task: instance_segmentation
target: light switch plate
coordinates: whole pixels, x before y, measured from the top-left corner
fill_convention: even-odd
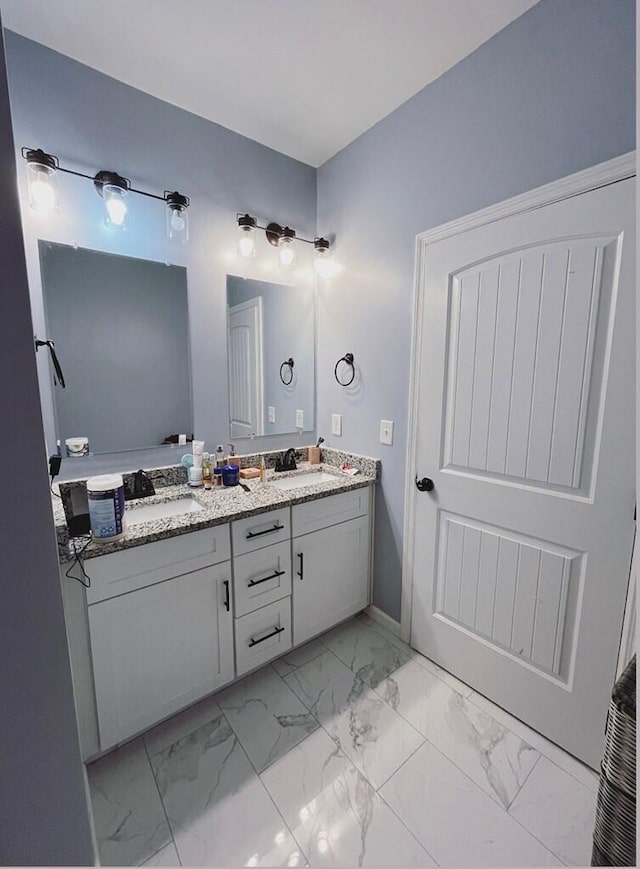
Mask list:
[[[342,436],[342,414],[332,414],[331,425],[331,431],[332,435],[337,436]]]
[[[268,422],[270,423],[274,423],[276,422],[276,418],[275,407],[271,406],[268,406]]]
[[[380,420],[380,444],[391,445],[393,444],[393,433],[394,425],[393,421],[387,420]]]
[[[296,428],[300,429],[304,429],[304,415],[303,410],[297,408],[296,413]]]

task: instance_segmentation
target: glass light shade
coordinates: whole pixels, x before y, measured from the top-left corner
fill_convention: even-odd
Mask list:
[[[331,257],[329,249],[321,248],[317,248],[315,251],[314,266],[316,273],[323,277],[330,277],[336,272],[336,266]]]
[[[128,222],[128,209],[124,198],[126,194],[126,190],[117,185],[111,184],[104,184],[102,188],[102,192],[105,208],[105,224],[109,227],[118,230],[123,230],[127,228]]]
[[[189,240],[189,221],[187,207],[176,203],[171,203],[167,205],[166,214],[166,226],[167,236],[172,242],[184,244]]]
[[[51,213],[57,206],[56,168],[33,162],[27,163],[29,203],[31,208],[41,214]]]
[[[250,258],[255,257],[255,227],[247,225],[239,226],[238,233],[238,241],[237,252],[239,257],[246,258]]]
[[[284,268],[291,268],[294,266],[296,257],[295,252],[294,239],[286,237],[281,239],[278,246],[279,254],[279,259],[280,265]]]

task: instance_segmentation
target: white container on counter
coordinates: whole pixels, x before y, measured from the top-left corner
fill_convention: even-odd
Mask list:
[[[126,532],[125,505],[123,479],[121,475],[110,474],[93,477],[87,480],[87,492],[92,536],[96,542],[112,542],[123,538]]]

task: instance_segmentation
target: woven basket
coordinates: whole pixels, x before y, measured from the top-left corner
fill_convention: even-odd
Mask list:
[[[602,762],[593,839],[592,866],[636,866],[636,659],[635,654],[629,664],[614,687],[607,720],[604,755]]]

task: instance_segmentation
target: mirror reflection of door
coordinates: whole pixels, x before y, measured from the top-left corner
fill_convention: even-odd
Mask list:
[[[315,431],[315,289],[305,284],[287,285],[233,275],[227,275],[228,361],[230,420],[229,428],[231,440],[245,437]],[[289,383],[288,371],[282,378],[283,362],[294,359],[293,376]]]
[[[228,308],[228,352],[231,437],[238,438],[264,434],[263,425],[264,409],[263,360],[263,332],[262,299],[258,297]]]

